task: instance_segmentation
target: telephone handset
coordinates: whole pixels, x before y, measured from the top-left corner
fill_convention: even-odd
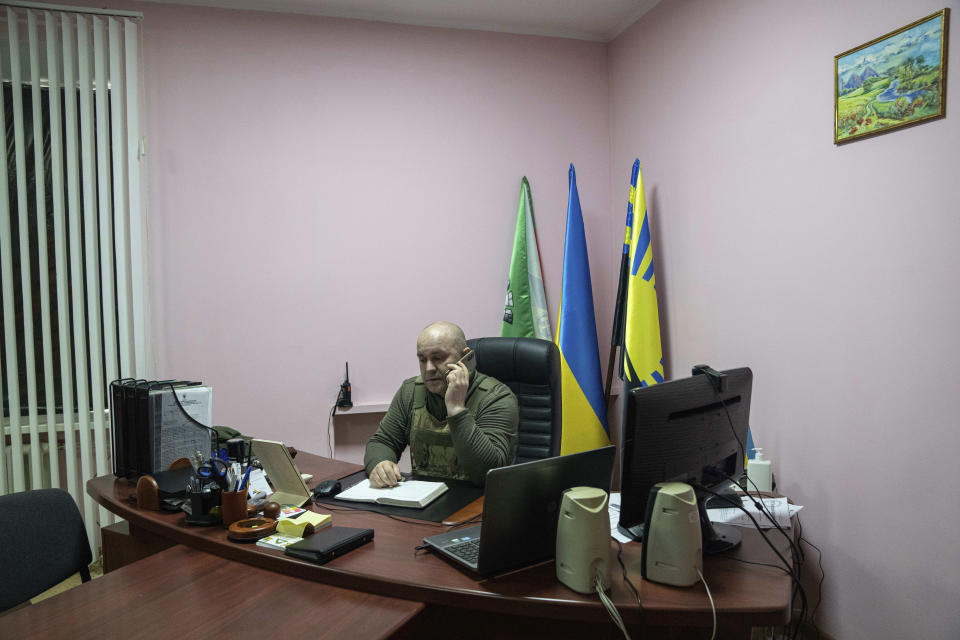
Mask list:
[[[470,374],[476,371],[476,353],[472,350],[464,355],[458,360],[458,364],[462,363],[467,369]]]

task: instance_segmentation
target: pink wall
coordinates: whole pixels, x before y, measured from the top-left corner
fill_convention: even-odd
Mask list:
[[[950,477],[960,438],[953,401],[960,387],[951,365],[960,351],[952,321],[960,311],[956,159],[959,125],[950,118],[839,147],[832,145],[832,58],[836,54],[943,7],[903,0],[804,3],[671,0],[658,6],[609,46],[568,40],[136,3],[143,12],[154,333],[158,375],[196,377],[214,385],[216,422],[324,452],[326,416],[348,359],[357,403],[387,403],[401,378],[415,373],[414,337],[421,326],[439,317],[459,321],[471,336],[497,333],[520,177],[532,180],[550,306],[558,305],[568,162],[575,161],[587,227],[601,344],[607,339],[630,164],[641,156],[653,228],[668,374],[679,378],[700,361],[723,367],[750,365],[756,373],[752,427],[772,459],[780,488],[802,504],[806,536],[823,549],[827,577],[817,622],[837,638],[958,637],[959,552],[952,540],[960,515]],[[354,415],[345,428],[368,429],[373,421]]]
[[[610,45],[611,193],[620,194],[634,156],[641,157],[653,227],[668,369],[673,376],[689,375],[689,366],[704,361],[723,368],[749,364],[755,372],[752,424],[758,442],[772,458],[779,488],[803,505],[804,535],[823,549],[826,577],[818,620],[821,628],[838,638],[960,638],[958,610],[960,508],[953,480],[960,443],[957,412],[960,296],[956,278],[960,270],[957,161],[960,125],[956,116],[838,147],[832,143],[833,56],[949,5],[957,18],[957,2],[871,1],[758,2],[673,0],[659,5]],[[956,75],[960,62],[955,41],[947,67]],[[814,552],[807,565],[816,573]]]
[[[569,163],[575,162],[589,237],[600,327],[611,324],[609,280],[615,256],[606,254],[610,232],[608,90],[605,45],[569,40],[402,26],[355,21],[138,3],[145,15],[144,56],[150,163],[149,204],[157,375],[199,378],[215,387],[215,421],[314,451],[326,451],[326,423],[348,359],[356,404],[388,403],[403,378],[416,374],[415,339],[421,327],[436,319],[456,320],[470,336],[498,335],[521,176],[531,181],[550,306],[558,305]]]

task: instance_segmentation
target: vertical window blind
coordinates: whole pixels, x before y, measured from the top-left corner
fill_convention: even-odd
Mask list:
[[[111,472],[111,442],[106,398],[108,382],[121,377],[146,378],[150,359],[145,307],[145,229],[140,187],[143,150],[140,128],[140,14],[49,6],[25,2],[0,5],[0,61],[2,84],[0,143],[7,161],[0,163],[0,383],[3,395],[3,436],[0,440],[0,494],[50,486],[67,489],[81,508],[92,545],[99,539],[97,526],[113,520],[84,493],[86,479]]]

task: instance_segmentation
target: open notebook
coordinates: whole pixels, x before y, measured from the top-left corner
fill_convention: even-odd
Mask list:
[[[383,488],[372,488],[368,478],[351,487],[337,494],[336,498],[340,500],[356,501],[415,508],[423,508],[449,489],[445,483],[415,480],[406,480],[393,487]]]

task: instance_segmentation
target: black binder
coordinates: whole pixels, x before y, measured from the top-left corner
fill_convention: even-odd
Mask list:
[[[111,423],[112,445],[114,472],[115,477],[132,477],[133,473],[130,468],[131,454],[128,450],[127,431],[126,426],[128,422],[126,396],[128,384],[136,381],[132,377],[113,381],[109,386],[109,399]]]
[[[111,428],[115,476],[135,480],[141,476],[165,471],[171,461],[180,457],[192,458],[196,451],[207,457],[215,446],[215,433],[212,428],[196,421],[184,411],[175,394],[175,389],[192,386],[201,386],[202,382],[175,380],[153,381],[125,378],[110,382]]]
[[[285,548],[285,554],[312,561],[321,564],[325,563],[372,540],[374,536],[374,530],[348,527],[331,526]]]

